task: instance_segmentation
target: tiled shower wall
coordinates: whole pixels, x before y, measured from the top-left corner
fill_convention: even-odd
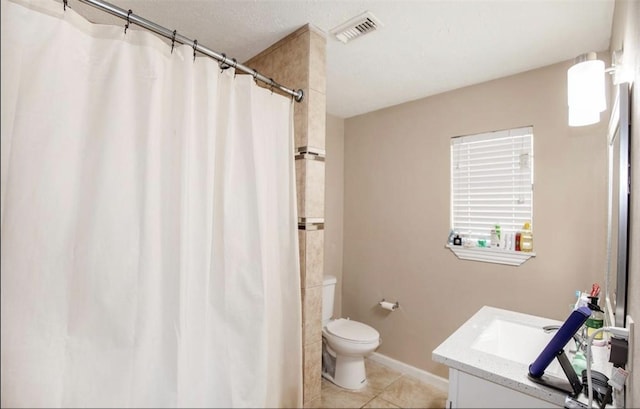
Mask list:
[[[321,370],[322,324],[321,320],[324,238],[325,123],[326,119],[326,76],[325,71],[326,37],[323,32],[307,24],[251,59],[244,64],[287,87],[304,90],[304,100],[294,106],[295,147],[299,232],[301,274],[303,357],[304,373],[304,402],[308,402],[320,396],[321,388]]]

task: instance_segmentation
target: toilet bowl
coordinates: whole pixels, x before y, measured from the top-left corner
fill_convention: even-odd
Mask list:
[[[356,390],[365,386],[367,382],[364,358],[373,352],[380,344],[380,335],[375,329],[363,323],[353,320],[341,318],[331,319],[333,312],[334,291],[336,282],[336,278],[332,276],[325,276],[323,284],[323,327],[322,332],[323,344],[322,367],[322,376],[338,386],[347,389]]]

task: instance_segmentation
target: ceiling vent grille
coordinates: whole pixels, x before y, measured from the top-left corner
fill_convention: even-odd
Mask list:
[[[374,31],[383,26],[381,22],[370,12],[367,11],[361,15],[355,17],[335,28],[329,31],[340,41],[346,43],[352,40]]]

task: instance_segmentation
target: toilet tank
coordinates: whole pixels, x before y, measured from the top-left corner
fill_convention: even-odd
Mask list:
[[[322,319],[323,327],[329,322],[332,317],[333,313],[334,301],[335,288],[337,280],[335,276],[329,275],[325,275],[323,281],[323,287],[322,310]]]

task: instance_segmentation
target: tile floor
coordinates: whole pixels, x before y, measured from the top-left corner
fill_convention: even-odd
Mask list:
[[[421,381],[396,371],[371,360],[365,360],[368,383],[361,391],[350,391],[340,388],[323,378],[322,383],[321,397],[305,404],[305,408],[445,408],[447,397],[447,393]]]

